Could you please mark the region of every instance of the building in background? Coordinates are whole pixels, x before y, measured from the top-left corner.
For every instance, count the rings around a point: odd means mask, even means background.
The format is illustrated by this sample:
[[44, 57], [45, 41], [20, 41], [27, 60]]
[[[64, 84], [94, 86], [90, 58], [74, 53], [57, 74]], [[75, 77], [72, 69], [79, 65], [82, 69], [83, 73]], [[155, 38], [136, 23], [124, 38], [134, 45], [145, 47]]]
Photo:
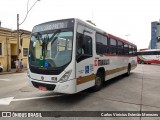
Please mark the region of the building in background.
[[159, 22], [155, 21], [156, 22], [151, 22], [151, 40], [149, 44], [149, 49], [160, 49], [160, 20]]
[[[4, 71], [9, 71], [13, 68], [15, 68], [15, 64], [14, 62], [17, 58], [18, 57], [17, 54], [17, 32], [16, 30], [12, 30], [7, 28], [0, 27], [0, 62], [2, 66], [3, 64]], [[20, 39], [19, 37], [20, 42], [19, 40], [19, 48], [20, 50], [19, 59], [23, 59], [24, 63], [24, 67], [28, 66], [27, 65], [28, 54], [28, 50], [30, 37], [31, 32], [29, 31], [24, 30], [20, 30], [19, 33], [20, 33], [19, 35]], [[20, 40], [21, 38], [24, 40]]]

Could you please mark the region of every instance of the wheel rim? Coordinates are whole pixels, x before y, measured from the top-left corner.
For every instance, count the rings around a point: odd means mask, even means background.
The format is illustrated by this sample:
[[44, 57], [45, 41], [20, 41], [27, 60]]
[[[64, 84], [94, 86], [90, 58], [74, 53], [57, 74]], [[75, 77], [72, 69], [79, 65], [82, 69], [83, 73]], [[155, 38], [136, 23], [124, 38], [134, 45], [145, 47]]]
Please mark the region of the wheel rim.
[[101, 78], [100, 77], [96, 77], [95, 82], [95, 83], [96, 86], [100, 86], [101, 84]]

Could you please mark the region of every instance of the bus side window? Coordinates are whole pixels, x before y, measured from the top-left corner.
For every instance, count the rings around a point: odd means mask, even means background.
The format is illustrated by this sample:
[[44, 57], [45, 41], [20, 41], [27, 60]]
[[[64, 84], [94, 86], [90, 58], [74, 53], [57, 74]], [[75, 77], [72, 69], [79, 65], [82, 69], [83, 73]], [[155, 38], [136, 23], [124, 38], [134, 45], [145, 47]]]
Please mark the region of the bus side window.
[[129, 45], [129, 55], [132, 55], [133, 53], [133, 49], [131, 45]]
[[119, 55], [123, 55], [123, 43], [120, 41], [116, 41], [118, 42], [117, 45], [117, 54]]
[[105, 36], [98, 33], [96, 33], [96, 53], [99, 54], [104, 54], [109, 53], [108, 44], [108, 38]]
[[84, 41], [83, 47], [84, 49], [84, 54], [91, 55], [92, 55], [92, 38], [88, 36], [83, 37], [85, 38]]
[[79, 55], [84, 54], [84, 49], [83, 46], [84, 48], [83, 42], [83, 38], [84, 38], [83, 34], [77, 33], [77, 50], [76, 54]]
[[117, 43], [115, 39], [110, 38], [110, 44], [109, 48], [110, 54], [116, 55], [117, 51], [116, 48], [117, 50]]
[[77, 48], [76, 46], [77, 50], [75, 51], [77, 51], [76, 54], [77, 62], [79, 62], [90, 57], [92, 57], [92, 38], [89, 36], [79, 33], [77, 33], [77, 40], [76, 38], [77, 42]]
[[125, 44], [124, 42], [124, 55], [128, 55], [129, 53], [129, 48], [128, 44]]

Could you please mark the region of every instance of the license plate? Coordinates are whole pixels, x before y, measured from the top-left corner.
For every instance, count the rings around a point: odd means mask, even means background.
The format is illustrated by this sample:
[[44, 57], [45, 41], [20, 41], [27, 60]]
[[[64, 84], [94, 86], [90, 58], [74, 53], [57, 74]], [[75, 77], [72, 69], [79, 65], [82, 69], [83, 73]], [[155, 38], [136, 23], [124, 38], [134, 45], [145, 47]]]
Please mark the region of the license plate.
[[43, 86], [39, 86], [39, 88], [40, 90], [47, 91], [46, 87]]

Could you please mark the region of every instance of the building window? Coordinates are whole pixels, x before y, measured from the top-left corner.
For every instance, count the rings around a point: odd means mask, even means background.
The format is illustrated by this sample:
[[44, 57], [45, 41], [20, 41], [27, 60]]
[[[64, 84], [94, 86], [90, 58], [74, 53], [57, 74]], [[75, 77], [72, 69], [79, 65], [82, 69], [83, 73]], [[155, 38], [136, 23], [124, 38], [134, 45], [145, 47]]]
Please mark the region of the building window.
[[23, 55], [24, 57], [28, 56], [28, 48], [23, 48]]
[[0, 43], [0, 56], [2, 56], [2, 43]]

